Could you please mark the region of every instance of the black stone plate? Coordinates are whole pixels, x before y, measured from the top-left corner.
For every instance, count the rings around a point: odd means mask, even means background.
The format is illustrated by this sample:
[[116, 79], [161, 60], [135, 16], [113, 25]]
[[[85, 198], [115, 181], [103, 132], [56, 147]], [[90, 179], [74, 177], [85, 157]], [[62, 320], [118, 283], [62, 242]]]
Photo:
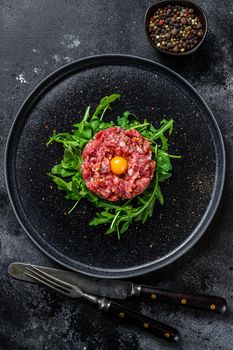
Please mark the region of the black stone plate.
[[[176, 73], [161, 65], [145, 59], [122, 55], [102, 55], [79, 60], [61, 68], [42, 81], [26, 100], [16, 117], [9, 136], [6, 152], [6, 179], [9, 195], [16, 215], [23, 228], [40, 249], [56, 261], [74, 270], [95, 276], [111, 278], [136, 276], [162, 267], [170, 263], [188, 251], [202, 235], [211, 221], [219, 203], [223, 187], [225, 170], [225, 157], [223, 141], [217, 124], [210, 110], [194, 88]], [[87, 224], [97, 210], [90, 204], [82, 201], [71, 215], [65, 214], [73, 204], [63, 198], [63, 193], [55, 188], [47, 175], [52, 165], [61, 158], [62, 148], [57, 145], [45, 146], [54, 128], [59, 132], [70, 131], [73, 123], [81, 118], [86, 107], [90, 104], [95, 107], [101, 98], [112, 93], [120, 93], [123, 97], [113, 105], [111, 116], [116, 116], [127, 110], [131, 111], [142, 118], [146, 117], [157, 124], [163, 117], [175, 119], [175, 131], [171, 138], [171, 153], [183, 155], [182, 159], [174, 161], [173, 177], [161, 187], [165, 197], [164, 207], [157, 205], [152, 219], [143, 224], [133, 224], [119, 242], [116, 236], [110, 237], [104, 235], [104, 227], [93, 228]]]

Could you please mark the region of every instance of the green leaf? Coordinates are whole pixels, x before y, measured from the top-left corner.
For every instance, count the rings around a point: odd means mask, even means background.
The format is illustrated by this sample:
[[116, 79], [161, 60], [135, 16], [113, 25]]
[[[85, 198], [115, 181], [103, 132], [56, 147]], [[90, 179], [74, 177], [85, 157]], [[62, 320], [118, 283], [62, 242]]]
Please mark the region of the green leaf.
[[114, 227], [115, 228], [110, 228], [104, 233], [107, 235], [109, 235], [116, 232], [116, 228]]
[[63, 160], [66, 162], [70, 160], [73, 160], [74, 158], [73, 154], [70, 148], [65, 148], [64, 151]]
[[159, 182], [163, 182], [170, 178], [172, 175], [173, 174], [167, 173], [165, 174], [159, 174]]
[[98, 132], [100, 124], [100, 123], [99, 119], [95, 119], [97, 120], [93, 120], [90, 124], [91, 127], [94, 133]]
[[169, 134], [171, 134], [173, 129], [173, 119], [167, 120], [163, 119], [160, 124], [161, 125], [160, 129], [156, 132], [155, 133], [151, 138], [151, 140], [157, 140], [159, 138], [163, 137], [164, 132], [168, 130], [169, 132]]
[[61, 164], [57, 164], [53, 166], [51, 170], [51, 173], [55, 175], [60, 175], [62, 170], [62, 165]]
[[133, 114], [128, 111], [125, 111], [122, 117], [118, 116], [117, 119], [117, 125], [123, 128], [130, 128], [134, 127], [139, 124], [140, 124], [137, 117]]
[[[155, 197], [152, 201], [149, 207], [148, 214], [149, 217], [152, 217], [155, 203], [156, 199], [158, 199], [158, 188], [157, 190], [157, 198]], [[159, 186], [158, 187], [159, 189]]]
[[84, 126], [82, 133], [82, 137], [88, 140], [90, 140], [92, 137], [92, 129], [90, 127]]
[[63, 168], [61, 171], [61, 177], [69, 177], [75, 174], [75, 172], [73, 171], [67, 170]]
[[95, 217], [94, 219], [89, 222], [89, 225], [92, 226], [97, 226], [101, 224], [105, 224], [109, 222], [109, 219], [104, 217], [100, 217], [100, 218]]
[[61, 166], [65, 169], [67, 169], [76, 170], [77, 164], [76, 160], [74, 158], [72, 159], [62, 160], [61, 162]]
[[73, 192], [68, 192], [65, 196], [65, 198], [71, 200], [76, 201], [80, 201], [82, 197], [80, 195]]
[[162, 194], [160, 186], [158, 186], [157, 191], [157, 198], [159, 201], [162, 206], [164, 203], [164, 198]]
[[127, 111], [125, 112], [124, 113], [122, 117], [118, 116], [117, 119], [117, 124], [118, 126], [123, 128], [127, 126], [128, 122], [129, 111], [128, 113]]
[[114, 125], [114, 123], [112, 122], [106, 123], [108, 122], [101, 122], [99, 126], [99, 130], [103, 130], [107, 128], [115, 126]]
[[78, 128], [81, 134], [82, 134], [83, 131], [85, 126], [88, 124], [86, 123], [90, 116], [89, 113], [90, 109], [90, 105], [86, 110], [84, 116], [82, 120], [79, 124], [79, 127]]
[[120, 230], [120, 233], [121, 235], [127, 231], [131, 222], [130, 221], [126, 221], [122, 226]]
[[105, 110], [109, 108], [111, 103], [121, 97], [120, 96], [119, 94], [112, 94], [112, 95], [104, 97], [105, 98], [101, 99], [100, 103], [97, 107], [93, 115], [93, 117], [96, 116], [100, 116], [104, 111]]
[[55, 184], [57, 184], [59, 190], [72, 191], [72, 182], [67, 182], [62, 179], [59, 177], [52, 175], [51, 174], [52, 179]]

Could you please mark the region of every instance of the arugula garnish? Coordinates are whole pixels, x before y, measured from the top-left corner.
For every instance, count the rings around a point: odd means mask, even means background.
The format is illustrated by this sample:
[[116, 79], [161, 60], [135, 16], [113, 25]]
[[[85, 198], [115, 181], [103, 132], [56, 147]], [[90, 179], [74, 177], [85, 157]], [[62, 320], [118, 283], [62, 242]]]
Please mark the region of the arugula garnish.
[[[142, 122], [133, 114], [128, 111], [124, 112], [123, 116], [117, 116], [117, 123], [102, 121], [107, 110], [111, 108], [111, 103], [119, 98], [120, 94], [113, 94], [103, 98], [93, 114], [90, 116], [90, 105], [86, 110], [83, 118], [80, 122], [73, 125], [74, 129], [69, 133], [58, 133], [54, 132], [48, 143], [57, 142], [62, 144], [64, 149], [63, 157], [60, 163], [53, 166], [49, 175], [60, 190], [65, 192], [65, 198], [76, 202], [69, 212], [75, 209], [81, 199], [85, 199], [94, 204], [99, 210], [89, 225], [94, 226], [102, 224], [108, 225], [106, 234], [117, 233], [119, 239], [133, 221], [145, 223], [146, 220], [152, 216], [156, 200], [163, 206], [164, 198], [161, 191], [160, 184], [168, 179], [171, 175], [172, 169], [171, 158], [180, 158], [180, 156], [173, 156], [168, 153], [168, 136], [170, 136], [173, 130], [173, 119], [168, 120], [164, 119], [160, 122], [159, 128], [156, 129], [154, 125], [146, 119]], [[83, 148], [96, 133], [114, 125], [127, 129], [136, 129], [146, 138], [151, 142], [151, 146], [153, 157], [156, 163], [155, 175], [148, 188], [141, 194], [132, 199], [119, 202], [112, 202], [105, 200], [88, 190], [82, 177], [81, 170]]]

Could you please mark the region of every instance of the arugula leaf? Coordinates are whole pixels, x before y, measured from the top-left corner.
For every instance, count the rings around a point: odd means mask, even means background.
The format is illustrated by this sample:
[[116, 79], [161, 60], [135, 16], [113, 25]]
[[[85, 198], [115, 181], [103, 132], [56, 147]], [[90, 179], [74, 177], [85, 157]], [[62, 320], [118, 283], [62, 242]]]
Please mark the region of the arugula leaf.
[[101, 99], [100, 103], [96, 109], [93, 115], [93, 117], [95, 117], [100, 116], [100, 120], [102, 120], [104, 114], [107, 109], [111, 107], [110, 106], [111, 103], [121, 97], [120, 96], [119, 94], [113, 94], [109, 96], [107, 96]]
[[59, 190], [67, 191], [68, 192], [72, 191], [72, 181], [68, 182], [65, 181], [59, 177], [55, 176], [51, 174], [48, 175], [52, 177], [53, 182], [57, 184]]
[[63, 169], [61, 164], [57, 164], [53, 166], [51, 170], [51, 174], [55, 174], [60, 175], [62, 170]]
[[125, 111], [122, 117], [118, 116], [117, 119], [117, 125], [123, 128], [127, 128], [135, 126], [139, 124], [140, 124], [137, 117], [133, 114], [128, 111]]

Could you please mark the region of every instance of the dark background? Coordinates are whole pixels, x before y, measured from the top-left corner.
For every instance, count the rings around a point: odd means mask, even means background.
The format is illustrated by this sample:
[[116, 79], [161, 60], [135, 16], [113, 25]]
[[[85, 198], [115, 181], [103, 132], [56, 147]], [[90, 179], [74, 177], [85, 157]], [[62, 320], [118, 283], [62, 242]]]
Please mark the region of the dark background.
[[[31, 90], [46, 76], [59, 67], [78, 58], [101, 53], [126, 53], [146, 57], [164, 64], [178, 72], [196, 87], [212, 110], [220, 126], [226, 147], [227, 167], [225, 187], [220, 207], [212, 224], [200, 242], [186, 255], [168, 268], [137, 279], [137, 281], [166, 287], [183, 289], [225, 296], [232, 309], [233, 287], [232, 217], [233, 201], [232, 181], [233, 167], [231, 158], [233, 143], [233, 105], [232, 101], [233, 79], [232, 55], [233, 51], [233, 1], [197, 1], [205, 10], [209, 19], [209, 32], [204, 45], [196, 54], [190, 57], [176, 59], [160, 55], [148, 44], [143, 27], [144, 13], [152, 2], [141, 0], [111, 1], [103, 1], [15, 0], [1, 0], [0, 5], [0, 42], [1, 46], [0, 69], [0, 107], [1, 133], [0, 161], [3, 165], [4, 151], [7, 135], [15, 114]], [[9, 202], [4, 181], [4, 169], [2, 164], [0, 171], [0, 349], [36, 349], [81, 349], [191, 349], [218, 349], [229, 350], [233, 349], [233, 319], [231, 311], [223, 315], [216, 316], [155, 303], [151, 301], [138, 303], [138, 300], [131, 300], [129, 304], [180, 329], [182, 337], [181, 343], [175, 346], [167, 344], [137, 329], [120, 325], [85, 302], [67, 300], [40, 286], [25, 284], [11, 279], [7, 274], [7, 266], [13, 261], [22, 261], [51, 266], [56, 266], [35, 247], [18, 224]]]

